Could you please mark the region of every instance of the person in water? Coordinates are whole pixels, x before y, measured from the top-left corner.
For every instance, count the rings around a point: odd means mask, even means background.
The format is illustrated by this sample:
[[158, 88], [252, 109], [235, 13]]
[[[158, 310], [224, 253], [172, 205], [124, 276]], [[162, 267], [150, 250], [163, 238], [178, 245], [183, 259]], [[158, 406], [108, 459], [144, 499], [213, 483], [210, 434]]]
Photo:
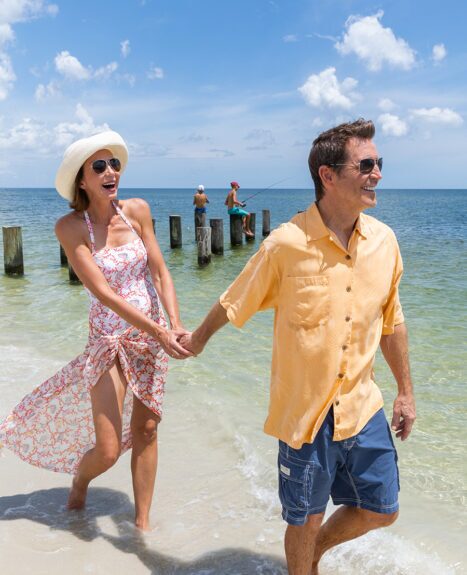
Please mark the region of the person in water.
[[[157, 430], [162, 414], [162, 404], [169, 356], [180, 360], [191, 355], [177, 341], [185, 331], [181, 322], [175, 289], [154, 234], [149, 206], [143, 199], [118, 200], [118, 191], [121, 175], [127, 165], [128, 153], [124, 139], [114, 131], [107, 131], [75, 142], [66, 150], [56, 177], [56, 190], [70, 202], [71, 212], [59, 219], [55, 225], [56, 234], [73, 268], [90, 296], [89, 338], [84, 352], [24, 398], [0, 425], [0, 441], [30, 464], [74, 475], [68, 501], [69, 510], [84, 507], [89, 483], [116, 463], [121, 453], [132, 447], [131, 466], [135, 503], [135, 525], [143, 529], [149, 529], [149, 513], [153, 494], [157, 463]], [[163, 307], [170, 321], [167, 325]]]
[[206, 206], [209, 202], [208, 196], [205, 192], [205, 189], [203, 185], [199, 185], [195, 194], [194, 193], [193, 201], [194, 209], [195, 213], [202, 214], [206, 213]]

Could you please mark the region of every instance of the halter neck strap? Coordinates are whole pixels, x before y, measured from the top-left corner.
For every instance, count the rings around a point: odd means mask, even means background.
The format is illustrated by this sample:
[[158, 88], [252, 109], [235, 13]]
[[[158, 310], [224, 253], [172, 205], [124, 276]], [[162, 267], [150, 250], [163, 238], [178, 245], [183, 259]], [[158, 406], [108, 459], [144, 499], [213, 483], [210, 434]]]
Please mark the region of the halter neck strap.
[[85, 209], [84, 214], [85, 220], [87, 225], [90, 236], [91, 248], [91, 252], [94, 253], [95, 251], [95, 241], [93, 229], [91, 221], [88, 213]]

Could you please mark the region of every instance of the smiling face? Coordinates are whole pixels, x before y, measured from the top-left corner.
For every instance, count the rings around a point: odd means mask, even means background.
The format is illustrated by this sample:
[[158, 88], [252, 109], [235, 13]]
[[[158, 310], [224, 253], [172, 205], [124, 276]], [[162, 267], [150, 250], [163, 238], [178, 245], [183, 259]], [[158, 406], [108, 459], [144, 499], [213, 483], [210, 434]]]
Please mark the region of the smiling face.
[[118, 186], [120, 177], [120, 173], [112, 169], [108, 162], [104, 171], [100, 174], [96, 173], [92, 166], [93, 162], [97, 160], [109, 160], [115, 156], [108, 150], [100, 150], [88, 158], [83, 165], [83, 176], [80, 185], [86, 192], [90, 201], [102, 201], [103, 199], [114, 200], [117, 198]]
[[372, 140], [363, 140], [352, 138], [346, 143], [346, 155], [345, 164], [338, 173], [333, 191], [336, 199], [342, 205], [347, 206], [351, 212], [359, 212], [376, 206], [377, 202], [375, 189], [382, 177], [380, 170], [376, 164], [370, 174], [364, 174], [360, 173], [359, 164], [360, 160], [367, 158], [378, 159], [378, 154], [377, 149]]

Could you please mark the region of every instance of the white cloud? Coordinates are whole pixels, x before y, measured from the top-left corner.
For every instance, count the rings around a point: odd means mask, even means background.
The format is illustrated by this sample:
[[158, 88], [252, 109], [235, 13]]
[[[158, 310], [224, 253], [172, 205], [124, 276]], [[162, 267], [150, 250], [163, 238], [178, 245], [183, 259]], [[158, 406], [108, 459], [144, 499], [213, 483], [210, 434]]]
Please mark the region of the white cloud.
[[117, 70], [118, 66], [119, 65], [115, 62], [111, 62], [105, 66], [98, 68], [94, 73], [94, 77], [98, 79], [107, 79]]
[[350, 77], [346, 78], [340, 83], [335, 74], [336, 70], [334, 67], [330, 67], [317, 74], [310, 75], [305, 84], [298, 89], [304, 98], [306, 102], [312, 106], [321, 107], [350, 109], [353, 105], [358, 96], [353, 90], [358, 85], [358, 81]]
[[422, 120], [431, 123], [459, 126], [463, 124], [463, 119], [461, 115], [449, 108], [444, 108], [434, 107], [429, 109], [427, 108], [412, 109], [411, 112], [413, 118]]
[[58, 85], [53, 80], [46, 85], [42, 84], [38, 84], [35, 91], [35, 99], [38, 101], [43, 101], [50, 98], [60, 95], [60, 91]]
[[297, 42], [298, 40], [298, 36], [295, 34], [290, 34], [283, 36], [283, 38], [282, 38], [285, 43], [290, 43]]
[[441, 43], [433, 46], [432, 53], [432, 58], [435, 63], [436, 64], [440, 63], [446, 56], [447, 55], [447, 51], [443, 43]]
[[378, 103], [378, 107], [384, 112], [389, 112], [393, 110], [396, 107], [393, 101], [388, 98], [382, 98]]
[[26, 149], [41, 148], [43, 143], [44, 127], [39, 123], [29, 118], [24, 118], [20, 123], [5, 132], [2, 129], [2, 136], [0, 136], [0, 148], [5, 149], [13, 148], [18, 149]]
[[13, 23], [25, 21], [40, 16], [45, 13], [54, 16], [58, 13], [58, 6], [53, 4], [49, 4], [43, 0], [2, 0], [0, 3], [0, 24], [5, 23]]
[[346, 30], [342, 42], [336, 42], [335, 47], [343, 55], [355, 53], [357, 57], [366, 63], [368, 70], [377, 71], [386, 63], [393, 67], [408, 70], [415, 66], [415, 52], [404, 39], [396, 37], [391, 28], [386, 28], [381, 25], [380, 21], [384, 13], [381, 9], [375, 15], [366, 17], [350, 16], [345, 23]]
[[164, 72], [162, 68], [154, 66], [151, 66], [147, 74], [148, 79], [154, 80], [155, 79], [163, 79], [164, 77]]
[[75, 140], [81, 137], [86, 137], [110, 129], [108, 125], [105, 123], [101, 125], [95, 125], [94, 120], [85, 108], [81, 104], [77, 104], [75, 112], [75, 115], [78, 121], [76, 122], [63, 122], [54, 127], [55, 145], [62, 147], [66, 147]]
[[15, 36], [13, 30], [9, 24], [0, 24], [0, 46], [1, 46], [8, 43], [13, 41]]
[[8, 55], [0, 52], [0, 101], [5, 100], [7, 97], [10, 90], [11, 90], [16, 79], [16, 77], [12, 67], [10, 59]]
[[130, 46], [130, 42], [129, 40], [125, 40], [120, 43], [121, 49], [121, 53], [124, 59], [125, 58], [129, 55], [129, 54], [131, 50]]
[[58, 72], [68, 79], [75, 80], [85, 80], [89, 79], [91, 75], [89, 70], [85, 68], [77, 58], [73, 56], [67, 51], [61, 51], [55, 58], [55, 65]]
[[383, 133], [387, 135], [398, 137], [406, 135], [408, 131], [408, 127], [405, 121], [401, 120], [398, 116], [389, 113], [385, 113], [378, 116], [378, 121], [381, 125]]

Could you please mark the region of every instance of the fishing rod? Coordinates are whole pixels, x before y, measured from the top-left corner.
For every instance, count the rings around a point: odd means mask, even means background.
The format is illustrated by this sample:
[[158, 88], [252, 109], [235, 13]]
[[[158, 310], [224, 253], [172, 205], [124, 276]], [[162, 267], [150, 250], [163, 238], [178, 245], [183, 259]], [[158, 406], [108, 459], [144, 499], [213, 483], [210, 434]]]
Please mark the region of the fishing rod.
[[248, 197], [242, 202], [243, 206], [245, 206], [247, 201], [259, 194], [267, 190], [272, 188], [277, 185], [291, 178], [285, 178], [283, 179], [278, 181], [265, 188], [258, 191]]

